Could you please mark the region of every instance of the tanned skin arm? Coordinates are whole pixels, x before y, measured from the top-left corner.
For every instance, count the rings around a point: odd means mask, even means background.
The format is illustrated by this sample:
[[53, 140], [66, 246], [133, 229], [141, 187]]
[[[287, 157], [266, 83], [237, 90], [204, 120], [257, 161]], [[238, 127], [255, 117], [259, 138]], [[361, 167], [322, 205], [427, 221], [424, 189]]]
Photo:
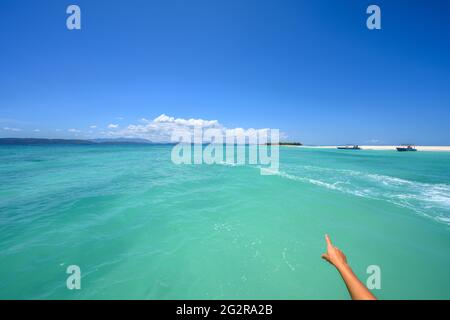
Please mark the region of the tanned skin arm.
[[357, 277], [354, 273], [349, 265], [348, 265], [346, 257], [342, 251], [336, 247], [332, 245], [331, 241], [328, 235], [325, 235], [326, 242], [327, 246], [327, 252], [322, 255], [322, 258], [329, 262], [330, 264], [334, 265], [339, 272], [346, 285], [350, 295], [353, 300], [376, 300], [376, 298]]

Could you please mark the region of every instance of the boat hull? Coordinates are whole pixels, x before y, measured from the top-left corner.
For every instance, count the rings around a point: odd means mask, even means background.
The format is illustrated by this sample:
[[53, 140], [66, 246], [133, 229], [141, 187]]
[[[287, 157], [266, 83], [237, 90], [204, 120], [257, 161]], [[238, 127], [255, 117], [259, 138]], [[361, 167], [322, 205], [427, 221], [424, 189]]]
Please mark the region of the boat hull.
[[407, 148], [397, 147], [397, 149], [396, 147], [397, 151], [402, 152], [406, 152], [417, 151], [417, 149], [413, 148]]

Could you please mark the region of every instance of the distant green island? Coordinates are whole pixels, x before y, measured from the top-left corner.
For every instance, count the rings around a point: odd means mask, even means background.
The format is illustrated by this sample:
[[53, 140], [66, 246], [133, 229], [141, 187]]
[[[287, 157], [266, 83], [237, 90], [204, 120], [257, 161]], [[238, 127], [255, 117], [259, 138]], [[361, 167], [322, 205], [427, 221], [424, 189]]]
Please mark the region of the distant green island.
[[269, 143], [266, 144], [268, 145], [272, 145], [289, 146], [302, 146], [303, 144], [299, 142], [280, 142], [278, 143], [273, 143], [275, 144]]
[[[149, 140], [136, 138], [130, 138], [98, 139], [85, 140], [81, 139], [59, 139], [37, 138], [0, 138], [0, 145], [94, 145], [117, 144], [175, 144], [173, 143], [163, 143], [153, 142]], [[300, 146], [304, 144], [297, 142], [281, 142], [276, 144], [268, 143], [266, 145], [293, 146]]]

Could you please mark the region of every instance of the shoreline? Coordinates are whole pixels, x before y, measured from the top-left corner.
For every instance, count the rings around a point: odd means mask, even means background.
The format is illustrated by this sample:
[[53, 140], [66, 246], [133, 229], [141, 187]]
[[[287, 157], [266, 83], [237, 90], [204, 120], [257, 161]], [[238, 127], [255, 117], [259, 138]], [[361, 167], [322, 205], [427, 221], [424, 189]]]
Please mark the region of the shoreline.
[[[418, 152], [419, 151], [450, 152], [450, 146], [415, 146]], [[376, 146], [360, 145], [361, 150], [383, 150], [385, 151], [389, 150], [393, 151], [397, 151], [395, 148], [399, 146]], [[301, 146], [290, 146], [288, 147], [308, 148], [329, 149], [337, 149], [338, 146], [310, 146], [305, 145]]]

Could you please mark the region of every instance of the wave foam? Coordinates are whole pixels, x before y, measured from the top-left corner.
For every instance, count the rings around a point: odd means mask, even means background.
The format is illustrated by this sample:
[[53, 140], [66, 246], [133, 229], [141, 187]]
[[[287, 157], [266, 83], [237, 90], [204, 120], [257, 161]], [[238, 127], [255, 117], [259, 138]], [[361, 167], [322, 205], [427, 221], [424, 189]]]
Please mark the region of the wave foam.
[[294, 175], [281, 170], [277, 174], [278, 176], [292, 180], [313, 184], [317, 186], [349, 194], [360, 197], [386, 201], [402, 207], [409, 208], [422, 215], [433, 218], [450, 226], [450, 185], [444, 184], [434, 184], [412, 181], [386, 175], [372, 174], [352, 170], [323, 168], [311, 166], [303, 166], [304, 175]]

